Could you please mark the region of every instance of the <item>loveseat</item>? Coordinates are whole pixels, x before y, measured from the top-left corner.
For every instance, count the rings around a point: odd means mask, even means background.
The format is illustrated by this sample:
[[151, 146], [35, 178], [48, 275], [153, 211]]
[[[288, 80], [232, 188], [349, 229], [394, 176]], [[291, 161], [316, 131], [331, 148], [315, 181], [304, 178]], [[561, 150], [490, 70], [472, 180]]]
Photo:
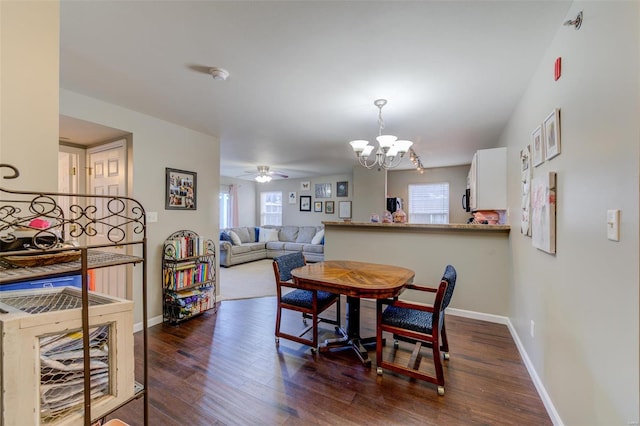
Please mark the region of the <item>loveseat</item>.
[[220, 266], [227, 267], [242, 263], [268, 258], [273, 258], [285, 254], [297, 252], [302, 252], [307, 262], [318, 262], [324, 260], [324, 228], [320, 226], [273, 226], [268, 225], [261, 227], [239, 227], [224, 229], [220, 231]]

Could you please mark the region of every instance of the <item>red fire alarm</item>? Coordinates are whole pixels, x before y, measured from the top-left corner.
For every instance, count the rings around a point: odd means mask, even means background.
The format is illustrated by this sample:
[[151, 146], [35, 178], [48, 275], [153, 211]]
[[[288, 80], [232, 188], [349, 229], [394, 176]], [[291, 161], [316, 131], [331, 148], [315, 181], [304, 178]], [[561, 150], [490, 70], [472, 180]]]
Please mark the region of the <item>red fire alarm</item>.
[[555, 62], [554, 71], [554, 80], [557, 81], [561, 76], [561, 57], [558, 57]]

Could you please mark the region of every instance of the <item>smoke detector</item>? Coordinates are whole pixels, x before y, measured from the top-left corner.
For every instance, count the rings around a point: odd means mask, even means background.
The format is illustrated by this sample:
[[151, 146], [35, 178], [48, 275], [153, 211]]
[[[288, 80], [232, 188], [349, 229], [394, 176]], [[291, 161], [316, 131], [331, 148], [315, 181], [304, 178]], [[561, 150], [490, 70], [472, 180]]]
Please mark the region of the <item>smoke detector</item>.
[[222, 68], [214, 67], [209, 69], [209, 74], [211, 74], [214, 80], [224, 81], [225, 80], [229, 77], [229, 72]]

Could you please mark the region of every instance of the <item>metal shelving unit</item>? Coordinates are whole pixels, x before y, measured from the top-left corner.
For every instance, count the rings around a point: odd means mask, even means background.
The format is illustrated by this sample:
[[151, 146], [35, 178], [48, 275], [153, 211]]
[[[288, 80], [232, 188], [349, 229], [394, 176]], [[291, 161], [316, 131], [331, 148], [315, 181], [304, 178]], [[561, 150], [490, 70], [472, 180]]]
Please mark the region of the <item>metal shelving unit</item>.
[[[82, 276], [82, 289], [60, 288], [35, 291], [5, 291], [0, 298], [0, 323], [3, 339], [2, 371], [18, 370], [26, 362], [20, 354], [11, 353], [20, 350], [6, 345], [5, 338], [12, 342], [33, 341], [42, 342], [29, 369], [34, 371], [34, 385], [12, 387], [3, 373], [0, 403], [3, 424], [13, 424], [7, 417], [18, 418], [23, 423], [36, 425], [82, 423], [87, 426], [94, 424], [133, 400], [143, 398], [144, 425], [148, 425], [147, 310], [147, 243], [145, 210], [139, 202], [129, 197], [20, 191], [0, 188], [0, 244], [13, 250], [0, 252], [0, 285], [30, 279], [75, 274]], [[143, 352], [142, 368], [136, 371], [133, 344], [133, 302], [102, 295], [89, 290], [89, 270], [132, 264], [141, 274]], [[50, 405], [46, 392], [56, 391], [57, 382], [51, 382], [51, 374], [38, 353], [51, 338], [75, 340], [76, 357], [82, 358], [74, 363], [76, 387], [82, 386], [77, 404], [52, 417], [44, 414]], [[93, 394], [92, 377], [96, 362], [96, 331], [102, 323], [113, 330], [113, 340], [106, 345], [108, 386], [97, 395]], [[99, 234], [104, 237], [101, 244], [60, 245], [66, 238], [84, 241]], [[8, 168], [13, 172], [4, 179], [15, 179], [20, 174], [12, 165], [0, 164], [0, 168]], [[64, 307], [44, 306], [52, 300], [60, 300], [62, 295], [66, 301]], [[120, 254], [107, 251], [122, 247], [127, 254]], [[19, 325], [26, 321], [37, 325], [28, 329]], [[29, 260], [27, 265], [17, 262], [20, 258]], [[19, 394], [35, 391], [38, 396]], [[63, 259], [50, 261], [60, 254]], [[124, 376], [119, 370], [128, 370]]]
[[192, 318], [212, 309], [216, 310], [216, 294], [215, 245], [212, 240], [204, 238], [192, 231], [182, 230], [171, 234], [164, 244], [162, 261], [163, 293], [163, 319], [170, 324], [174, 325]]

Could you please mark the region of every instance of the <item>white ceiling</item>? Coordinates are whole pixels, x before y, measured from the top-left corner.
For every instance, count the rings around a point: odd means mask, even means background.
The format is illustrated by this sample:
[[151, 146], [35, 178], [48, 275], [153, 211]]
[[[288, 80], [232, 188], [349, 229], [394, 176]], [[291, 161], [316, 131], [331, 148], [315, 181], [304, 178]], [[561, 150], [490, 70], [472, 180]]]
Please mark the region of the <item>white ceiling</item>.
[[[427, 167], [468, 164], [475, 150], [494, 146], [556, 31], [570, 31], [562, 26], [571, 1], [210, 1], [61, 1], [61, 87], [131, 109], [208, 134], [221, 137], [221, 175], [238, 176], [262, 163], [287, 173], [291, 178], [350, 173], [356, 159], [347, 142], [354, 139], [374, 139], [378, 131], [375, 98], [389, 99], [383, 113], [387, 132], [414, 141], [414, 149]], [[62, 117], [60, 135], [80, 144], [93, 137], [90, 126], [81, 131], [70, 117]], [[201, 70], [216, 66], [226, 68], [231, 74], [227, 81], [215, 81]], [[114, 129], [120, 135], [129, 129]], [[553, 63], [548, 65], [551, 79]]]

